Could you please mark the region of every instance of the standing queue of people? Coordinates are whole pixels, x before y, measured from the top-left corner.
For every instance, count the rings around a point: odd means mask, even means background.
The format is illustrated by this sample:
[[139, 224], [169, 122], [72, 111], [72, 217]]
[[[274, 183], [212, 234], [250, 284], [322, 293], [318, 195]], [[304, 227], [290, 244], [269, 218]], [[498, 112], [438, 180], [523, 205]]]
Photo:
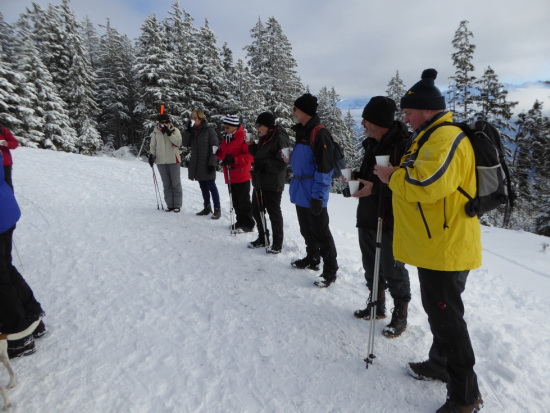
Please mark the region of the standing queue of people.
[[[422, 303], [434, 338], [427, 361], [408, 364], [408, 373], [418, 380], [439, 380], [447, 383], [447, 399], [436, 413], [476, 412], [483, 404], [474, 370], [475, 358], [464, 316], [464, 306], [461, 298], [469, 271], [481, 265], [480, 225], [478, 219], [467, 215], [465, 209], [467, 199], [456, 189], [462, 187], [469, 193], [476, 193], [474, 152], [471, 145], [459, 128], [452, 126], [439, 127], [419, 150], [418, 141], [430, 128], [444, 122], [452, 122], [452, 113], [445, 110], [445, 99], [434, 83], [438, 72], [427, 68], [420, 79], [401, 99], [400, 106], [412, 131], [403, 123], [394, 119], [397, 106], [392, 99], [381, 96], [373, 97], [363, 110], [362, 123], [367, 136], [363, 142], [364, 156], [360, 169], [353, 171], [351, 179], [359, 181], [359, 190], [351, 196], [358, 198], [357, 223], [359, 242], [367, 288], [372, 293], [374, 276], [379, 278], [376, 303], [368, 296], [366, 308], [355, 311], [354, 317], [370, 320], [372, 305], [376, 306], [375, 318], [386, 318], [385, 291], [389, 289], [394, 305], [390, 322], [383, 330], [384, 337], [398, 338], [407, 328], [408, 305], [411, 299], [409, 275], [405, 264], [417, 266]], [[213, 181], [208, 177], [199, 177], [198, 169], [213, 172], [212, 154], [222, 162], [225, 181], [228, 187], [237, 217], [231, 229], [250, 233], [257, 225], [259, 238], [249, 244], [250, 248], [264, 247], [271, 253], [281, 253], [283, 242], [283, 219], [280, 206], [284, 185], [286, 164], [290, 164], [294, 175], [290, 184], [290, 201], [294, 203], [306, 251], [305, 257], [291, 262], [293, 268], [319, 270], [322, 262], [321, 280], [314, 283], [322, 289], [336, 282], [338, 267], [336, 247], [330, 230], [327, 206], [333, 170], [333, 139], [317, 115], [318, 99], [307, 92], [294, 102], [296, 144], [290, 157], [282, 152], [289, 146], [288, 133], [275, 125], [275, 117], [267, 111], [259, 115], [256, 122], [259, 139], [257, 143], [246, 139], [246, 133], [237, 116], [226, 116], [223, 121], [225, 134], [218, 148], [214, 134], [195, 130], [204, 120], [197, 112], [184, 136], [184, 145], [192, 148], [190, 178], [202, 181]], [[219, 211], [219, 196], [205, 188], [204, 209], [198, 215], [211, 214], [208, 190], [212, 193], [215, 211]], [[377, 165], [376, 156], [389, 156], [389, 166]], [[378, 220], [383, 223], [381, 243], [377, 242]], [[265, 213], [270, 216], [271, 232], [266, 228]], [[250, 182], [255, 187], [251, 199]], [[380, 248], [379, 263], [374, 262]], [[205, 142], [193, 142], [193, 137]], [[212, 183], [204, 188], [216, 187]]]

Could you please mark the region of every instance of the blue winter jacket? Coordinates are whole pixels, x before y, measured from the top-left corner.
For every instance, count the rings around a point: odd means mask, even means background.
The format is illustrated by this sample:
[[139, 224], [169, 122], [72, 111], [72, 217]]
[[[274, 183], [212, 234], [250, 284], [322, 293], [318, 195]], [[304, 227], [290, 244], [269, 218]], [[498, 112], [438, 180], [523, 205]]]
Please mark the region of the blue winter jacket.
[[[3, 233], [13, 227], [19, 219], [21, 215], [21, 213], [12, 189], [4, 180], [4, 170], [0, 167], [0, 233]], [[0, 152], [0, 165], [2, 164], [2, 156]]]
[[290, 199], [292, 203], [302, 207], [309, 208], [311, 199], [317, 199], [322, 201], [323, 207], [326, 207], [329, 199], [329, 188], [332, 182], [333, 164], [333, 154], [332, 137], [326, 128], [323, 128], [318, 131], [313, 148], [310, 142], [310, 135], [314, 127], [320, 124], [320, 120], [318, 116], [314, 116], [305, 126], [300, 124], [295, 125], [292, 129], [296, 132], [296, 144], [293, 150], [290, 163], [293, 171], [293, 178], [290, 184]]

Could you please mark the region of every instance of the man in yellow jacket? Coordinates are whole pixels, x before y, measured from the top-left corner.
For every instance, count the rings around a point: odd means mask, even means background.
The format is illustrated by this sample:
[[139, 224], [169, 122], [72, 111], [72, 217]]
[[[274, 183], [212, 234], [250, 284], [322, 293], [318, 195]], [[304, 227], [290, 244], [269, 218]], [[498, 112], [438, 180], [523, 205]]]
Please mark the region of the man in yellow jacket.
[[383, 182], [387, 183], [392, 191], [395, 222], [394, 231], [394, 256], [396, 260], [418, 267], [422, 303], [434, 338], [428, 361], [408, 364], [408, 372], [415, 378], [425, 380], [439, 380], [447, 382], [447, 401], [436, 413], [473, 412], [483, 406], [474, 369], [475, 358], [464, 316], [464, 309], [461, 294], [464, 290], [469, 271], [481, 265], [480, 225], [477, 217], [470, 218], [464, 209], [468, 199], [457, 190], [459, 186], [474, 197], [476, 192], [476, 178], [474, 153], [468, 138], [457, 126], [444, 126], [436, 129], [419, 149], [419, 141], [428, 130], [443, 122], [452, 122], [452, 113], [445, 111], [445, 98], [434, 84], [437, 73], [434, 69], [427, 69], [422, 74], [422, 78], [401, 98], [401, 105], [407, 122], [414, 131], [399, 168], [376, 166], [375, 172]]

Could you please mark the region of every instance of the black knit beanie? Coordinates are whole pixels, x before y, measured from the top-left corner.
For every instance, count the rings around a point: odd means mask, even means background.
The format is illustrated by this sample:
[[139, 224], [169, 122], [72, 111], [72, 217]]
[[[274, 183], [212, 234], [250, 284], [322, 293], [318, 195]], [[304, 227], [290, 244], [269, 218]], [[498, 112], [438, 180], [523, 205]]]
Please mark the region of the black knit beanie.
[[269, 112], [263, 112], [258, 116], [256, 122], [254, 123], [268, 127], [270, 129], [274, 128], [275, 124], [275, 118], [273, 114]]
[[403, 109], [409, 108], [412, 109], [440, 110], [445, 109], [445, 99], [438, 88], [433, 84], [437, 76], [437, 71], [434, 69], [427, 69], [423, 71], [421, 78], [422, 80], [418, 82], [410, 89], [406, 93], [401, 99], [400, 106]]
[[363, 111], [362, 116], [363, 119], [375, 125], [386, 128], [390, 128], [393, 124], [395, 112], [397, 109], [395, 102], [390, 98], [382, 96], [377, 96], [370, 99]]
[[317, 112], [318, 103], [317, 98], [309, 93], [306, 93], [294, 101], [294, 106], [310, 116], [315, 116]]
[[158, 115], [158, 119], [157, 117], [158, 122], [165, 121], [166, 121], [170, 122], [170, 118], [168, 114], [162, 114]]

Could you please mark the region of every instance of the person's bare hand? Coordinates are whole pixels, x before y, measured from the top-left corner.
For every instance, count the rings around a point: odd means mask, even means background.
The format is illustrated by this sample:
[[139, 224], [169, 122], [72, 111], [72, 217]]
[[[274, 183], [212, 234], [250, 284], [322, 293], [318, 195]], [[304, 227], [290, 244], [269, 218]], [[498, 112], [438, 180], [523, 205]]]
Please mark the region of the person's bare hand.
[[390, 163], [389, 166], [385, 167], [384, 166], [376, 165], [374, 167], [374, 174], [378, 176], [381, 181], [386, 184], [388, 184], [391, 176], [395, 170], [395, 169]]
[[372, 194], [373, 182], [358, 178], [360, 179], [356, 179], [363, 184], [363, 188], [350, 196], [358, 198], [361, 197], [369, 196]]

